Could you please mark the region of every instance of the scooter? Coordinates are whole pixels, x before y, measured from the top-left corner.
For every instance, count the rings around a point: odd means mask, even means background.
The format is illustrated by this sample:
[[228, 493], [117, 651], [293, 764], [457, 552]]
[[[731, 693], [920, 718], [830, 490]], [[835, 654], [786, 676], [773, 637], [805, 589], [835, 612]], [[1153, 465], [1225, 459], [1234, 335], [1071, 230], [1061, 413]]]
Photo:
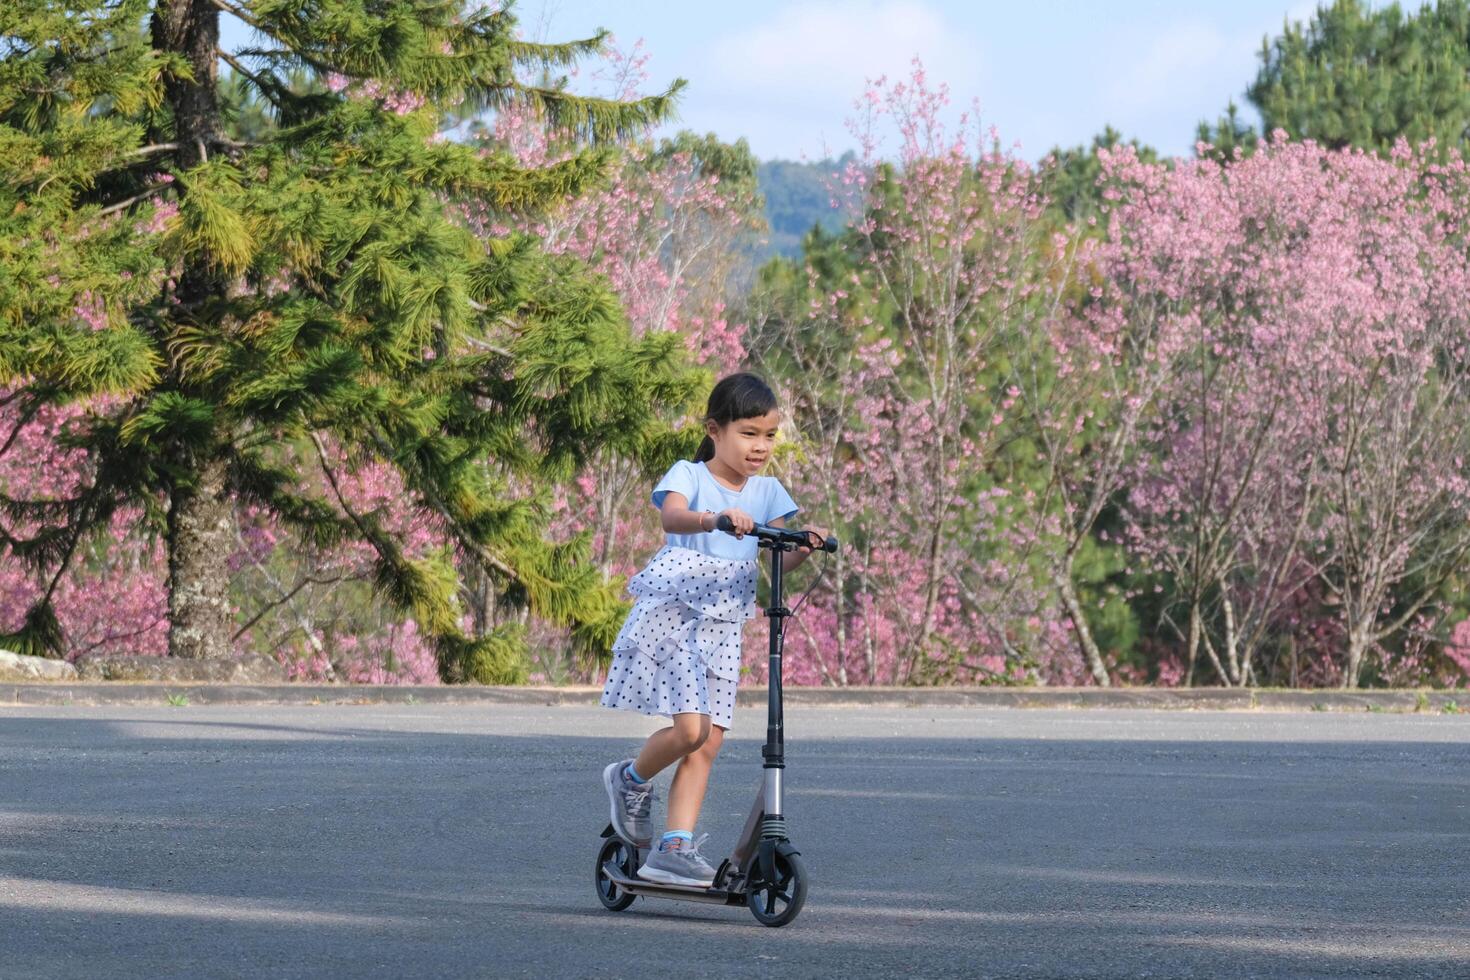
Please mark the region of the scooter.
[[[595, 870], [595, 885], [599, 900], [610, 911], [626, 910], [638, 896], [748, 907], [759, 923], [775, 928], [795, 920], [804, 903], [809, 881], [798, 851], [788, 837], [783, 805], [782, 776], [785, 767], [782, 686], [782, 655], [785, 619], [793, 613], [783, 605], [783, 554], [811, 544], [807, 531], [757, 524], [751, 533], [758, 539], [758, 546], [771, 552], [771, 602], [765, 612], [770, 621], [767, 737], [763, 749], [763, 780], [732, 854], [720, 863], [711, 886], [703, 887], [656, 883], [636, 877], [645, 851], [620, 838], [611, 823], [603, 830]], [[836, 538], [824, 538], [819, 550], [829, 553], [837, 551]], [[733, 524], [722, 514], [717, 525], [720, 530], [733, 534]]]

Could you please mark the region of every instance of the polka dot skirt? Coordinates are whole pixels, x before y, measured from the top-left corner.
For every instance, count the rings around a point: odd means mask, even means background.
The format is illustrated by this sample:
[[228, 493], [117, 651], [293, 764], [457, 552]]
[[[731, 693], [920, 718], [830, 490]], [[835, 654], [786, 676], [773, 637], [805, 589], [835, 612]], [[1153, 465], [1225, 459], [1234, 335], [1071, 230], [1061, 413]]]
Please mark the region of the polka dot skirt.
[[738, 682], [704, 671], [699, 663], [689, 660], [656, 664], [644, 656], [620, 656], [613, 661], [601, 700], [602, 706], [670, 718], [679, 713], [695, 713], [709, 715], [712, 724], [728, 730], [732, 727], [733, 710]]
[[629, 583], [629, 592], [638, 599], [613, 646], [614, 657], [600, 703], [607, 707], [663, 716], [691, 712], [710, 715], [713, 724], [729, 729], [739, 675], [742, 622], [754, 614], [756, 562], [721, 559], [681, 547], [664, 547]]

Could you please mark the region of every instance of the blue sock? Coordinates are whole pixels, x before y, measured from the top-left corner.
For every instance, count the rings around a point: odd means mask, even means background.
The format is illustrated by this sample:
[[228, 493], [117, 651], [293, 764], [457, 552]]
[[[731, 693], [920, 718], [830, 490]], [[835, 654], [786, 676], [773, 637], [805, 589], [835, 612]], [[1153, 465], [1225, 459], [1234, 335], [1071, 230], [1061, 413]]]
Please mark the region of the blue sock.
[[663, 834], [659, 846], [660, 850], [669, 850], [671, 846], [671, 842], [676, 840], [680, 841], [680, 846], [686, 845], [692, 843], [692, 832], [682, 831], [670, 831]]
[[633, 762], [629, 762], [624, 769], [624, 773], [629, 780], [640, 785], [648, 781], [639, 776], [635, 770]]

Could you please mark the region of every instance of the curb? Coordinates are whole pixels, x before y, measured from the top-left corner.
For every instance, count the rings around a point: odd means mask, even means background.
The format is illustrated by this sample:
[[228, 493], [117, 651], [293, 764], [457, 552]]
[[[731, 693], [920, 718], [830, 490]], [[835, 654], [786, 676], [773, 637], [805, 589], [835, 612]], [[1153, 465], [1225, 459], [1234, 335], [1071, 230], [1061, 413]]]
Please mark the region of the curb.
[[[887, 687], [824, 688], [787, 687], [784, 694], [789, 704], [828, 707], [979, 707], [1167, 710], [1436, 712], [1453, 713], [1470, 708], [1470, 692], [1419, 690], [1344, 691], [1340, 690], [1087, 688], [921, 688]], [[599, 687], [528, 687], [269, 684], [55, 683], [0, 683], [0, 705], [78, 705], [243, 704], [310, 705], [434, 704], [593, 705], [599, 702]], [[741, 688], [737, 704], [755, 707], [766, 702], [766, 687]]]

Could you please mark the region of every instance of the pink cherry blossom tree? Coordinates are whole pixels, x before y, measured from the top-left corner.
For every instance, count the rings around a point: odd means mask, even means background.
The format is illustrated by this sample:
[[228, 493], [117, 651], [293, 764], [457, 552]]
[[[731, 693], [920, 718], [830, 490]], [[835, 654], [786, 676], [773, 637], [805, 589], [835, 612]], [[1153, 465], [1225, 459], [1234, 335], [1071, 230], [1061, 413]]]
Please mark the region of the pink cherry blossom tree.
[[1130, 498], [1134, 546], [1172, 576], [1189, 624], [1181, 633], [1191, 664], [1201, 648], [1224, 684], [1250, 683], [1253, 652], [1287, 607], [1308, 608], [1286, 598], [1311, 586], [1337, 614], [1339, 684], [1357, 686], [1369, 655], [1423, 619], [1467, 554], [1466, 431], [1455, 422], [1470, 406], [1465, 368], [1466, 292], [1464, 164], [1455, 157], [1443, 164], [1403, 147], [1389, 161], [1354, 151], [1333, 152], [1277, 136], [1252, 157], [1220, 165], [1206, 158], [1168, 168], [1122, 160], [1112, 173], [1126, 185], [1113, 216], [1114, 280], [1128, 284], [1130, 310], [1159, 309], [1176, 321], [1183, 356], [1167, 378], [1163, 412], [1148, 433], [1150, 450]]
[[1325, 563], [1322, 582], [1338, 600], [1347, 651], [1341, 685], [1357, 687], [1369, 656], [1433, 607], [1441, 589], [1470, 556], [1470, 416], [1470, 271], [1465, 245], [1470, 228], [1470, 186], [1464, 161], [1454, 153], [1444, 165], [1400, 145], [1390, 162], [1352, 155], [1333, 158], [1328, 200], [1350, 216], [1338, 222], [1338, 243], [1329, 256], [1340, 271], [1333, 289], [1314, 296], [1323, 317], [1324, 350], [1306, 373], [1306, 391], [1323, 408], [1321, 442], [1328, 478], [1326, 530], [1331, 536], [1333, 561]]
[[[1129, 542], [1150, 567], [1168, 576], [1186, 613], [1182, 629], [1166, 607], [1163, 620], [1184, 642], [1189, 684], [1202, 648], [1222, 683], [1240, 685], [1252, 679], [1252, 654], [1274, 609], [1302, 574], [1298, 545], [1315, 496], [1310, 444], [1297, 411], [1283, 403], [1291, 384], [1280, 346], [1298, 336], [1279, 327], [1293, 315], [1281, 299], [1292, 292], [1277, 281], [1258, 281], [1237, 275], [1236, 264], [1259, 265], [1271, 246], [1252, 234], [1255, 200], [1241, 200], [1241, 180], [1225, 181], [1222, 168], [1208, 160], [1172, 168], [1141, 163], [1131, 150], [1103, 155], [1108, 196], [1115, 200], [1108, 239], [1100, 251], [1116, 306], [1135, 322], [1148, 322], [1155, 345], [1142, 359], [1137, 390], [1105, 394], [1106, 401], [1125, 405], [1144, 444], [1127, 467]], [[1141, 420], [1134, 408], [1150, 400], [1157, 402]], [[1217, 619], [1222, 631], [1217, 643], [1208, 628]], [[1305, 470], [1290, 464], [1306, 454]]]
[[[793, 416], [789, 479], [809, 508], [808, 519], [833, 525], [846, 543], [830, 583], [815, 594], [805, 624], [812, 679], [830, 683], [929, 683], [1038, 677], [1052, 618], [1029, 573], [1016, 570], [1015, 557], [1024, 546], [1001, 517], [1009, 492], [997, 483], [995, 463], [1016, 408], [997, 381], [1010, 337], [1033, 328], [1047, 315], [1048, 267], [1038, 176], [1020, 158], [995, 150], [993, 133], [982, 132], [974, 112], [946, 125], [947, 90], [930, 86], [917, 62], [908, 79], [876, 82], [860, 102], [852, 127], [865, 153], [835, 180], [834, 199], [857, 216], [841, 244], [858, 261], [846, 272], [808, 270], [797, 308], [763, 312], [755, 333], [757, 358], [783, 381]], [[883, 159], [882, 136], [891, 131], [899, 140], [892, 159]]]
[[[143, 514], [134, 508], [115, 512], [103, 533], [85, 541], [62, 561], [43, 561], [33, 568], [13, 559], [0, 564], [0, 632], [18, 631], [27, 610], [49, 591], [57, 611], [56, 627], [67, 640], [71, 659], [89, 654], [164, 653], [168, 643], [161, 549], [156, 536], [148, 535]], [[81, 406], [51, 407], [13, 391], [0, 395], [0, 494], [7, 500], [62, 506], [88, 483], [90, 463], [85, 454], [64, 445], [67, 426], [85, 412]], [[40, 527], [34, 521], [0, 518], [0, 534], [8, 540], [33, 538]]]
[[[1036, 449], [1030, 465], [1039, 475], [1039, 486], [1021, 486], [1027, 531], [1070, 626], [1090, 681], [1103, 687], [1112, 683], [1077, 587], [1077, 559], [1093, 544], [1097, 521], [1123, 490], [1143, 426], [1155, 410], [1157, 394], [1172, 371], [1177, 350], [1171, 321], [1155, 307], [1135, 302], [1130, 287], [1106, 275], [1119, 261], [1118, 240], [1098, 240], [1073, 233], [1057, 233], [1050, 243], [1062, 277], [1074, 284], [1072, 296], [1057, 295], [1039, 330], [1017, 333], [1006, 355], [1010, 370], [1005, 403], [1020, 405], [1022, 433]], [[1102, 283], [1081, 287], [1095, 277]]]

